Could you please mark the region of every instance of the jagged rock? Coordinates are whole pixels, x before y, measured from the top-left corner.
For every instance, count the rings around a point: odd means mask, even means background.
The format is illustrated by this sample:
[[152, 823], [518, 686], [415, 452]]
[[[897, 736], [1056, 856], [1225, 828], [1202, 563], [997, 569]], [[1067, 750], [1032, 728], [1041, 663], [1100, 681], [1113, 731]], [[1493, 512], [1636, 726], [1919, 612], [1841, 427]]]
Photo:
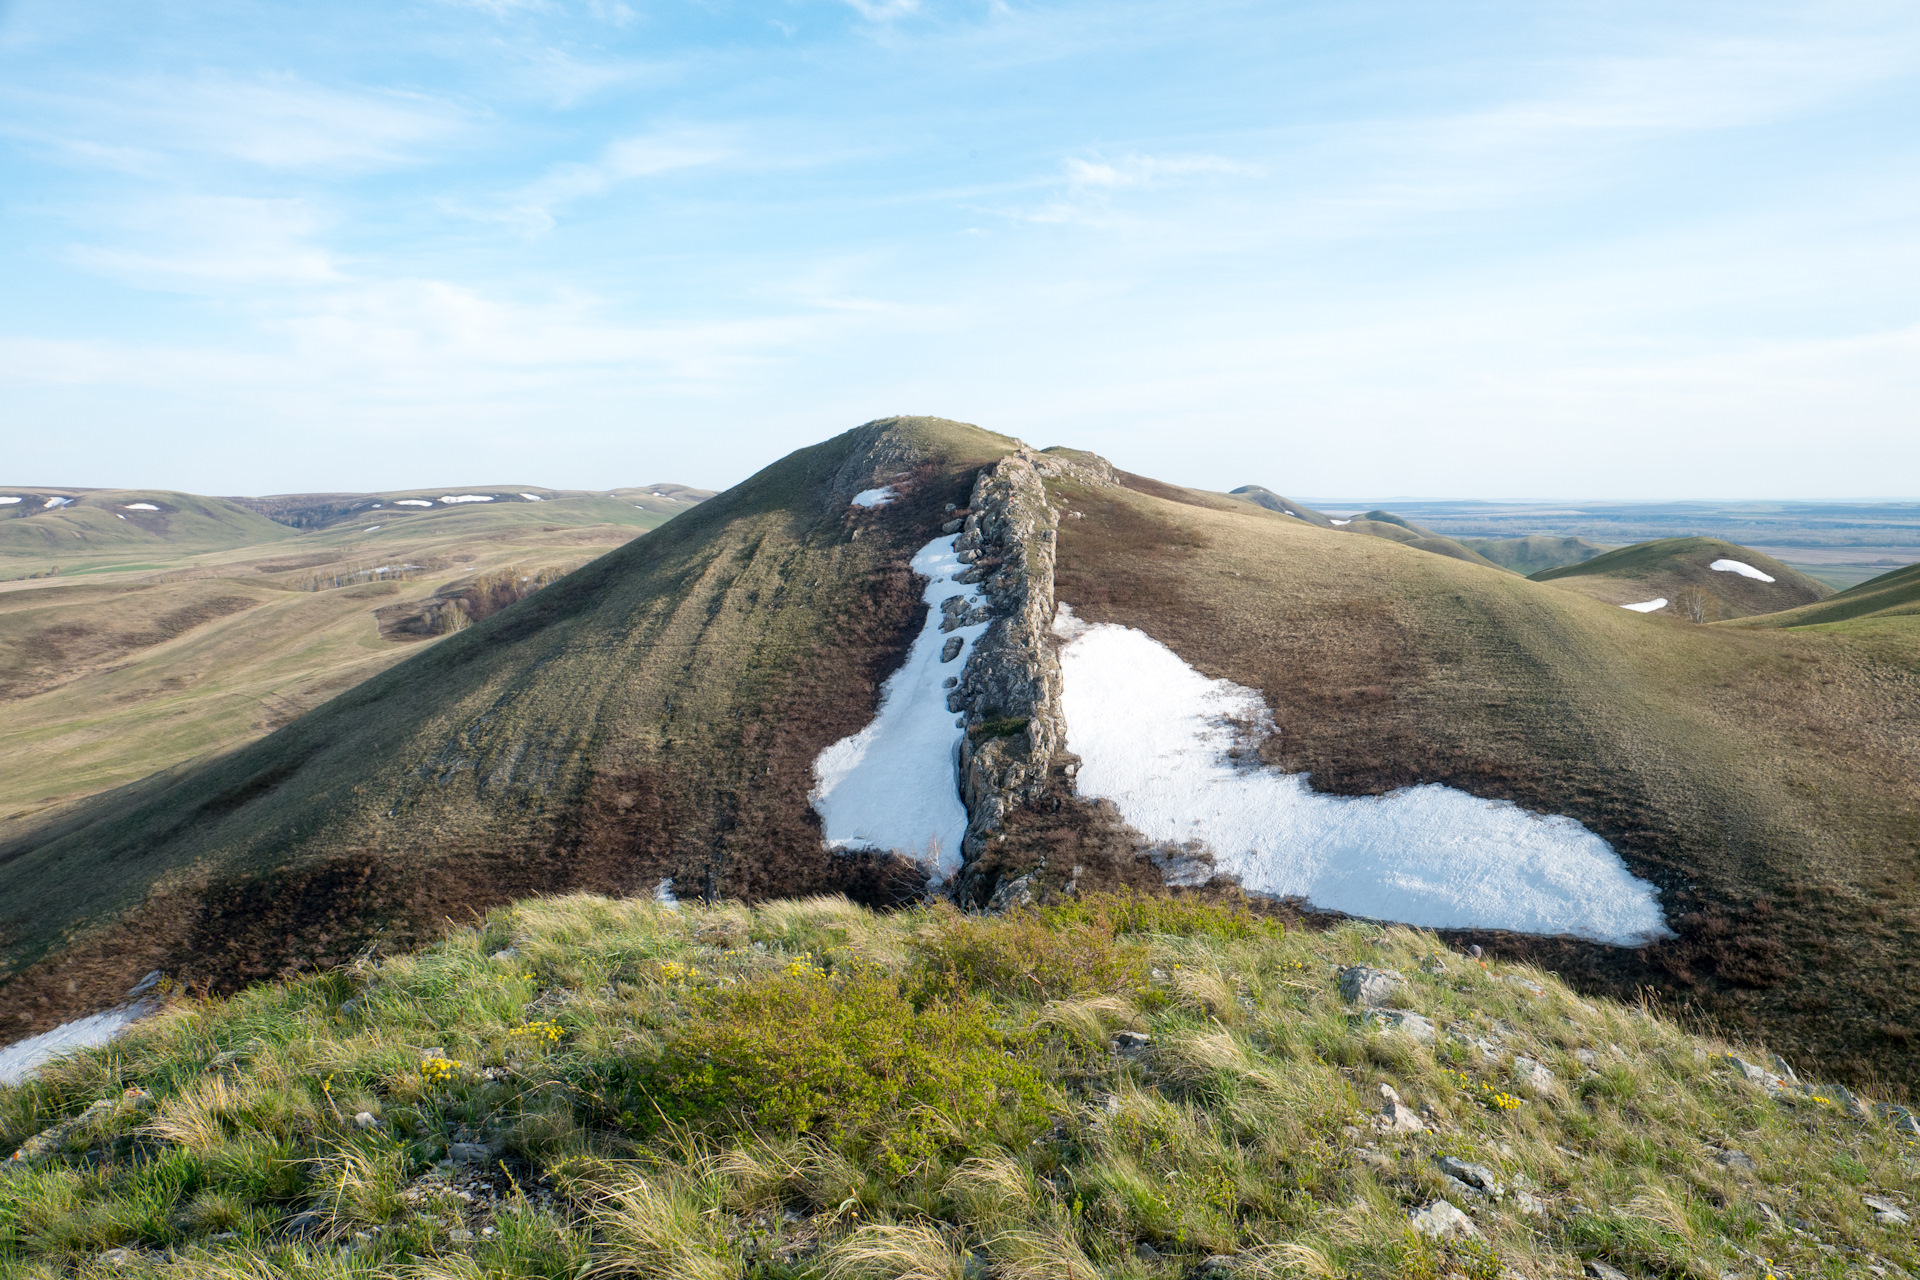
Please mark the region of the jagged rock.
[[1493, 1172], [1484, 1166], [1464, 1161], [1452, 1156], [1434, 1156], [1433, 1162], [1442, 1173], [1460, 1181], [1490, 1196], [1497, 1198], [1504, 1194], [1505, 1189]]
[[1750, 1174], [1756, 1172], [1757, 1166], [1750, 1156], [1741, 1151], [1729, 1149], [1720, 1153], [1716, 1158], [1722, 1165], [1734, 1172]]
[[1457, 1236], [1477, 1237], [1481, 1234], [1470, 1218], [1458, 1208], [1444, 1200], [1437, 1200], [1419, 1209], [1409, 1211], [1411, 1226], [1432, 1239], [1445, 1239]]
[[1873, 1210], [1876, 1222], [1882, 1226], [1905, 1225], [1910, 1223], [1911, 1219], [1901, 1206], [1889, 1199], [1878, 1196], [1863, 1196], [1862, 1201], [1867, 1207]]
[[449, 1145], [449, 1157], [458, 1165], [486, 1165], [491, 1164], [496, 1154], [492, 1145], [484, 1142], [454, 1142]]
[[1584, 1266], [1585, 1274], [1593, 1280], [1630, 1280], [1625, 1274], [1604, 1262], [1597, 1260], [1588, 1260]]
[[1034, 900], [1032, 885], [1033, 875], [1028, 875], [1009, 880], [1003, 881], [995, 890], [986, 908], [989, 912], [1000, 913], [1030, 905]]
[[959, 636], [950, 636], [945, 642], [942, 649], [940, 659], [942, 663], [950, 662], [957, 658], [964, 645], [964, 638]]
[[1821, 1086], [1820, 1092], [1831, 1097], [1844, 1113], [1857, 1120], [1867, 1121], [1875, 1118], [1872, 1106], [1843, 1086], [1837, 1085]]
[[1126, 1056], [1137, 1056], [1150, 1052], [1152, 1047], [1152, 1037], [1144, 1033], [1129, 1031], [1115, 1032], [1110, 1041], [1110, 1051], [1116, 1054]]
[[1789, 1064], [1778, 1053], [1770, 1055], [1774, 1071], [1778, 1077], [1788, 1083], [1797, 1085], [1801, 1082]]
[[964, 518], [960, 518], [946, 521], [942, 526], [942, 534], [953, 534], [959, 532], [965, 522]]
[[162, 980], [163, 972], [157, 969], [148, 973], [133, 987], [126, 993], [130, 997], [141, 995], [157, 987]]
[[953, 689], [958, 685], [959, 681], [957, 676], [948, 676], [943, 681], [941, 686], [945, 689]]
[[1449, 1038], [1455, 1042], [1477, 1050], [1486, 1062], [1497, 1062], [1501, 1055], [1500, 1048], [1486, 1038], [1473, 1035], [1470, 1028], [1456, 1027], [1449, 1029]]
[[1502, 981], [1519, 988], [1534, 998], [1540, 998], [1546, 996], [1546, 989], [1540, 984], [1522, 975], [1503, 975]]
[[1443, 1175], [1441, 1180], [1445, 1190], [1456, 1198], [1466, 1201], [1488, 1201], [1492, 1198], [1481, 1190], [1455, 1177]]
[[1771, 1090], [1783, 1087], [1784, 1082], [1780, 1076], [1742, 1058], [1733, 1054], [1728, 1054], [1724, 1060], [1748, 1081]]
[[1510, 1202], [1515, 1211], [1530, 1216], [1546, 1216], [1547, 1208], [1545, 1203], [1524, 1189], [1515, 1189], [1510, 1194]]
[[1895, 1131], [1903, 1136], [1911, 1138], [1920, 1138], [1920, 1121], [1907, 1109], [1903, 1107], [1883, 1104], [1881, 1110], [1891, 1123]]
[[1339, 976], [1339, 985], [1342, 996], [1350, 1003], [1373, 1007], [1381, 1007], [1400, 994], [1405, 986], [1405, 978], [1398, 971], [1377, 969], [1362, 965], [1341, 969]]

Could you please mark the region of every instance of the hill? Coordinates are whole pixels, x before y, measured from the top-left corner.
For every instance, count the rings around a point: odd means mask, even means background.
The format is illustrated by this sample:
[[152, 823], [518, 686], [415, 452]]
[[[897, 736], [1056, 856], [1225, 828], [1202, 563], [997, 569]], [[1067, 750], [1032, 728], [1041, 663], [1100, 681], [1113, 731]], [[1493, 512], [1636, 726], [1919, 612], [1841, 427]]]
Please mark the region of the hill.
[[[11, 966], [0, 1011], [29, 1030], [113, 998], [151, 967], [215, 989], [344, 962], [375, 935], [396, 946], [435, 935], [445, 918], [527, 894], [575, 888], [755, 900], [826, 889], [882, 903], [916, 895], [934, 872], [971, 904], [1224, 878], [1353, 914], [1431, 923], [1561, 972], [1591, 992], [1654, 991], [1851, 1079], [1905, 1078], [1920, 1017], [1913, 860], [1920, 852], [1919, 634], [1693, 627], [1632, 614], [1574, 591], [1114, 470], [1090, 454], [1033, 449], [963, 424], [902, 418], [875, 423], [804, 451], [220, 760], [139, 783], [0, 848], [0, 916]], [[856, 792], [883, 817], [942, 804], [954, 814], [899, 837], [862, 838]]]
[[1455, 540], [1433, 532], [1384, 510], [1373, 510], [1339, 523], [1344, 532], [1363, 534], [1396, 542], [1430, 553], [1487, 567], [1500, 568], [1495, 562]]
[[1333, 528], [1333, 522], [1328, 516], [1260, 486], [1248, 485], [1233, 489], [1227, 496], [1241, 499], [1277, 513], [1293, 516], [1315, 525], [1326, 528]]
[[160, 563], [279, 541], [295, 536], [293, 531], [228, 500], [162, 491], [12, 489], [0, 494], [22, 500], [0, 506], [0, 580], [53, 570], [63, 573], [96, 571], [143, 562]]
[[1695, 1036], [1645, 1005], [1583, 1000], [1541, 970], [1453, 953], [1429, 933], [1354, 924], [1319, 933], [1223, 903], [1097, 897], [1054, 910], [994, 918], [934, 907], [879, 915], [830, 898], [706, 909], [577, 896], [503, 907], [425, 953], [254, 989], [232, 1002], [177, 1001], [112, 1048], [53, 1063], [32, 1086], [0, 1089], [0, 1146], [12, 1151], [0, 1221], [0, 1260], [23, 1275], [638, 1277], [642, 1280], [1027, 1278], [1657, 1276], [1912, 1274], [1915, 1118], [1884, 1098], [1802, 1081], [1759, 1048]]
[[[70, 553], [62, 572], [0, 586], [0, 841], [67, 803], [262, 735], [435, 640], [669, 518], [631, 503], [598, 498], [499, 508], [463, 504], [370, 525], [358, 519], [298, 533], [244, 509], [225, 535], [265, 540], [224, 549], [214, 537], [187, 538], [186, 520], [176, 518], [162, 541], [141, 529], [134, 564], [116, 565], [95, 546]], [[225, 501], [187, 497], [175, 509], [221, 508]]]
[[1661, 600], [1669, 602], [1652, 610], [1678, 613], [1691, 602], [1691, 620], [1708, 622], [1774, 612], [1825, 599], [1834, 593], [1831, 588], [1757, 551], [1711, 537], [1662, 539], [1623, 547], [1577, 564], [1538, 572], [1532, 578], [1622, 606], [1638, 606]]
[[1840, 624], [1906, 617], [1920, 612], [1920, 563], [1894, 570], [1817, 602], [1752, 619], [1747, 625], [1778, 627], [1793, 627]]
[[1461, 545], [1500, 566], [1527, 577], [1545, 570], [1579, 564], [1605, 553], [1609, 548], [1578, 537], [1560, 537], [1548, 535], [1528, 535], [1520, 537], [1498, 539], [1466, 537], [1455, 538]]

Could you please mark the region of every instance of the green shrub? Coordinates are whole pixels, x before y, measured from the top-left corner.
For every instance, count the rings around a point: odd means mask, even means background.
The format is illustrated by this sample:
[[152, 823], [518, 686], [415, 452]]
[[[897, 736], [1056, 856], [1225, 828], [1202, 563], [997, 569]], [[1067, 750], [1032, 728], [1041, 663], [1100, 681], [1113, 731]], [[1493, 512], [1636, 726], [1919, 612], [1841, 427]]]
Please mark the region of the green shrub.
[[1136, 994], [1146, 987], [1146, 948], [1140, 943], [1117, 941], [1111, 929], [1097, 922], [1049, 921], [1033, 914], [999, 918], [966, 917], [951, 911], [938, 912], [915, 940], [917, 985], [923, 997], [989, 993], [1033, 1002], [1094, 994]]
[[1105, 930], [1109, 935], [1154, 934], [1234, 940], [1258, 938], [1277, 939], [1285, 936], [1284, 922], [1256, 914], [1242, 902], [1207, 901], [1191, 897], [1151, 897], [1129, 892], [1086, 894], [1067, 902], [1041, 909], [1040, 918], [1053, 928], [1083, 923]]
[[[706, 1131], [790, 1136], [807, 1133], [853, 1153], [871, 1154], [894, 1176], [904, 1176], [941, 1151], [962, 1151], [990, 1135], [997, 1113], [1028, 1110], [1039, 1098], [1041, 1083], [1033, 1069], [1007, 1053], [1008, 1038], [995, 1027], [985, 1006], [965, 998], [932, 1001], [918, 1009], [903, 996], [896, 980], [873, 970], [830, 976], [788, 970], [700, 997], [695, 1020], [675, 1034], [643, 1078], [657, 1120], [682, 1122]], [[647, 1128], [644, 1112], [633, 1116]]]

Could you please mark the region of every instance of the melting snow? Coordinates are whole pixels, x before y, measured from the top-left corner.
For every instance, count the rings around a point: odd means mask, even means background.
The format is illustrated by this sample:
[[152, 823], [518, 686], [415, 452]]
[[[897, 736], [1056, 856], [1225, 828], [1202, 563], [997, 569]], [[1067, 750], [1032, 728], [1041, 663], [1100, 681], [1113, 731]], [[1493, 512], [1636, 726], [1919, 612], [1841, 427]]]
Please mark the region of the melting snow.
[[429, 500], [414, 499], [396, 500], [395, 506], [424, 507], [430, 507], [434, 504]]
[[452, 495], [444, 496], [439, 500], [444, 504], [456, 504], [482, 502], [490, 502], [494, 500], [492, 496], [470, 495]]
[[[903, 664], [883, 685], [879, 712], [867, 728], [826, 748], [815, 761], [811, 803], [821, 817], [827, 843], [831, 848], [889, 850], [927, 862], [935, 880], [942, 880], [960, 868], [967, 816], [958, 791], [957, 752], [964, 730], [946, 704], [945, 678], [962, 674], [975, 643], [991, 623], [984, 622], [943, 632], [941, 603], [959, 594], [970, 607], [980, 602], [979, 589], [950, 581], [964, 567], [953, 548], [957, 538], [949, 535], [926, 544], [912, 560], [913, 571], [927, 580], [923, 593], [929, 613]], [[943, 663], [940, 656], [950, 636], [963, 641], [955, 659]]]
[[1077, 784], [1083, 794], [1112, 800], [1128, 823], [1165, 848], [1196, 842], [1212, 851], [1218, 870], [1237, 876], [1249, 891], [1305, 898], [1319, 908], [1427, 927], [1489, 927], [1541, 934], [1567, 934], [1632, 946], [1668, 934], [1653, 886], [1632, 876], [1608, 844], [1571, 818], [1536, 814], [1437, 785], [1416, 786], [1373, 798], [1315, 794], [1305, 777], [1237, 763], [1228, 753], [1247, 735], [1271, 732], [1271, 718], [1259, 691], [1203, 676], [1163, 645], [1131, 627], [1080, 624], [1063, 604], [1055, 631], [1069, 641], [1062, 653], [1067, 746], [1083, 760]]
[[140, 503], [126, 504], [126, 510], [145, 511], [157, 511], [160, 509], [154, 504], [142, 502]]
[[1330, 523], [1336, 526], [1344, 526], [1351, 523], [1351, 519], [1330, 518]]
[[47, 1032], [17, 1042], [0, 1049], [0, 1085], [16, 1085], [28, 1079], [45, 1063], [66, 1054], [107, 1044], [135, 1021], [155, 1011], [156, 1004], [142, 1001], [66, 1023]]
[[655, 901], [660, 904], [672, 908], [677, 909], [679, 901], [673, 890], [673, 877], [669, 875], [661, 879], [655, 888], [653, 896]]
[[519, 494], [523, 499], [534, 502], [538, 502], [543, 500], [540, 495], [524, 492]]
[[368, 526], [364, 531], [369, 532], [376, 531], [383, 527], [382, 525]]
[[71, 500], [64, 497], [49, 497], [43, 505], [44, 510], [65, 505]]
[[17, 496], [0, 496], [0, 505], [11, 505], [20, 503], [23, 500]]
[[1709, 568], [1716, 571], [1729, 572], [1768, 583], [1776, 582], [1775, 578], [1746, 563], [1729, 559], [1720, 559], [1710, 563]]
[[1666, 598], [1662, 597], [1653, 600], [1637, 603], [1632, 603], [1619, 606], [1625, 609], [1641, 613], [1650, 613], [1665, 608], [1669, 603]]
[[852, 506], [871, 508], [889, 504], [899, 496], [892, 486], [865, 490], [855, 495], [851, 501]]

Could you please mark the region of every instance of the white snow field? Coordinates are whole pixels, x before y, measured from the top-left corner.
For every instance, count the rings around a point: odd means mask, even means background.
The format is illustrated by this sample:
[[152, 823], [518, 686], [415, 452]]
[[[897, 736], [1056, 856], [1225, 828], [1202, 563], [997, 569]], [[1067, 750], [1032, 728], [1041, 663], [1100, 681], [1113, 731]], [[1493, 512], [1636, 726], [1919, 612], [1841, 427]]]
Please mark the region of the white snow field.
[[452, 495], [444, 496], [439, 500], [444, 504], [449, 505], [480, 502], [481, 503], [490, 502], [494, 500], [492, 496], [468, 494], [470, 495]]
[[[947, 710], [945, 678], [961, 676], [976, 641], [990, 627], [987, 621], [942, 632], [942, 603], [958, 594], [970, 608], [981, 600], [977, 587], [953, 583], [950, 579], [965, 567], [954, 552], [955, 535], [928, 542], [913, 558], [912, 570], [928, 580], [923, 595], [930, 611], [902, 666], [885, 681], [876, 718], [864, 729], [827, 747], [815, 761], [811, 804], [820, 815], [829, 848], [887, 850], [923, 860], [937, 883], [960, 869], [967, 816], [958, 791], [957, 756], [965, 719]], [[940, 661], [948, 639], [961, 637], [959, 652], [948, 662]]]
[[534, 502], [538, 502], [543, 500], [540, 495], [523, 492], [519, 494], [523, 499]]
[[49, 497], [43, 504], [43, 509], [49, 509], [54, 508], [68, 504], [72, 500], [62, 497]]
[[1625, 609], [1641, 613], [1650, 613], [1665, 608], [1669, 603], [1666, 598], [1662, 597], [1649, 601], [1627, 604], [1620, 606]]
[[1740, 561], [1722, 558], [1713, 562], [1708, 566], [1711, 570], [1729, 572], [1768, 583], [1774, 583], [1776, 579], [1752, 566]]
[[41, 1066], [57, 1057], [80, 1050], [107, 1044], [134, 1022], [156, 1010], [153, 1002], [140, 1001], [63, 1024], [50, 1031], [17, 1042], [0, 1049], [0, 1085], [16, 1085], [30, 1078]]
[[1351, 523], [1351, 519], [1330, 518], [1330, 523], [1336, 526], [1344, 526]]
[[416, 499], [404, 499], [396, 501], [394, 505], [398, 506], [419, 507], [430, 507], [434, 504], [430, 500]]
[[23, 500], [18, 496], [0, 496], [0, 505], [11, 505], [18, 504]]
[[1314, 907], [1424, 927], [1485, 927], [1637, 945], [1669, 934], [1652, 885], [1633, 877], [1606, 842], [1567, 817], [1535, 815], [1509, 802], [1491, 802], [1432, 783], [1376, 797], [1339, 797], [1312, 792], [1305, 777], [1237, 763], [1227, 755], [1245, 732], [1270, 733], [1271, 718], [1259, 691], [1198, 674], [1173, 652], [1137, 629], [1080, 623], [1063, 604], [1054, 630], [1068, 641], [1062, 653], [1068, 749], [1081, 756], [1078, 791], [1113, 802], [1129, 825], [1165, 847], [1198, 841], [1213, 853], [1216, 866], [1254, 892], [1306, 898]]
[[159, 509], [155, 504], [140, 502], [141, 503], [126, 504], [126, 510], [145, 511], [158, 511]]
[[899, 496], [892, 486], [885, 487], [865, 490], [855, 495], [851, 501], [851, 505], [868, 508], [872, 508], [889, 504]]

